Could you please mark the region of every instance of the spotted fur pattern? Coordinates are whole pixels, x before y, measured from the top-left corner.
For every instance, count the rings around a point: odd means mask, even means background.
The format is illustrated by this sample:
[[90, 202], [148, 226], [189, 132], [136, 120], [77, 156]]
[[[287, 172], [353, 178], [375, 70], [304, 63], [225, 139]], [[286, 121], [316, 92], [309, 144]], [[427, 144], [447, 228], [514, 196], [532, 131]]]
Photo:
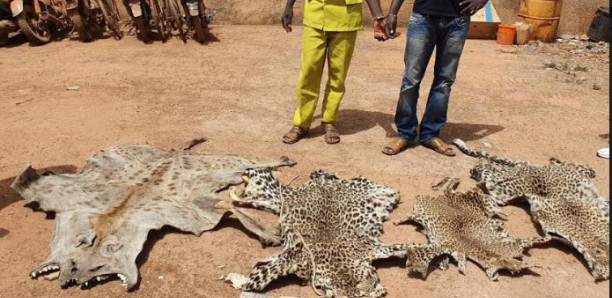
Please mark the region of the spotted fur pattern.
[[[137, 285], [138, 271], [136, 260], [151, 229], [159, 229], [166, 225], [198, 235], [215, 227], [223, 216], [223, 212], [217, 211], [215, 206], [220, 200], [215, 193], [232, 184], [241, 183], [241, 173], [248, 168], [275, 167], [294, 164], [287, 158], [269, 161], [252, 160], [236, 156], [195, 154], [190, 152], [190, 148], [205, 140], [199, 138], [189, 143], [184, 149], [167, 151], [148, 145], [121, 145], [104, 150], [102, 155], [90, 158], [80, 174], [40, 175], [29, 165], [13, 183], [11, 187], [29, 202], [37, 202], [43, 210], [55, 212], [55, 227], [51, 243], [51, 256], [30, 273], [33, 278], [53, 272], [58, 273], [60, 285], [65, 286], [76, 284], [85, 287], [112, 276], [118, 276], [127, 290]], [[247, 228], [254, 227], [257, 234], [259, 227], [246, 213], [239, 212], [239, 218]]]
[[472, 260], [485, 270], [488, 277], [492, 280], [498, 280], [498, 271], [503, 269], [515, 273], [531, 266], [520, 260], [523, 251], [534, 243], [547, 241], [547, 239], [538, 237], [527, 239], [510, 239], [500, 220], [495, 217], [500, 211], [481, 190], [476, 189], [463, 193], [453, 192], [459, 182], [455, 180], [445, 189], [444, 194], [436, 197], [426, 196], [418, 196], [414, 208], [413, 213], [399, 223], [410, 221], [420, 224], [428, 238], [428, 244], [417, 244], [409, 247], [407, 264], [411, 266], [412, 270], [421, 274], [425, 277], [432, 260], [438, 257], [444, 257], [438, 267], [445, 270], [448, 266], [448, 256], [452, 257], [457, 263], [461, 273], [465, 273], [467, 260]]
[[284, 241], [283, 252], [256, 264], [247, 278], [236, 274], [228, 274], [223, 278], [232, 282], [234, 286], [246, 291], [261, 291], [272, 281], [282, 276], [293, 274], [306, 281], [310, 281], [315, 291], [326, 296], [367, 296], [378, 297], [383, 295], [386, 291], [379, 281], [375, 269], [371, 264], [373, 260], [395, 256], [404, 256], [406, 249], [404, 245], [383, 245], [378, 239], [382, 232], [382, 225], [399, 199], [399, 193], [394, 189], [377, 184], [361, 177], [348, 180], [340, 180], [337, 176], [320, 171], [313, 172], [307, 185], [296, 188], [282, 185], [274, 178], [269, 170], [261, 169], [246, 170], [246, 174], [248, 183], [242, 196], [233, 195], [235, 200], [278, 213], [280, 213], [281, 234]]
[[467, 155], [487, 160], [490, 163], [482, 163], [476, 166], [471, 170], [472, 178], [476, 180], [499, 205], [505, 205], [511, 200], [517, 198], [526, 198], [530, 205], [530, 212], [534, 220], [538, 223], [545, 234], [560, 239], [574, 247], [583, 255], [593, 276], [597, 279], [609, 279], [609, 200], [600, 197], [594, 182], [595, 171], [589, 166], [563, 162], [554, 158], [550, 160], [549, 164], [539, 166], [524, 162], [510, 162], [506, 159], [490, 155], [485, 152], [479, 152], [468, 148], [462, 140], [454, 140], [455, 145]]

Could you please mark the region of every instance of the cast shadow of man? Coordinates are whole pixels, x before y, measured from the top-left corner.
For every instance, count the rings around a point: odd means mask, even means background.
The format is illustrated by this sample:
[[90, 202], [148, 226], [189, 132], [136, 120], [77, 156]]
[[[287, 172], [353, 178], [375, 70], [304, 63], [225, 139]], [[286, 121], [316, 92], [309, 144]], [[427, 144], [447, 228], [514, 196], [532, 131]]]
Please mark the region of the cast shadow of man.
[[[394, 115], [381, 112], [368, 111], [351, 109], [339, 110], [339, 117], [338, 128], [341, 135], [351, 135], [372, 129], [379, 126], [383, 128], [387, 138], [397, 136], [397, 133], [393, 126], [394, 122]], [[467, 123], [459, 123], [449, 122], [443, 129], [440, 137], [445, 140], [450, 141], [455, 138], [459, 138], [465, 141], [473, 141], [481, 139], [503, 130], [504, 126], [494, 125]], [[306, 137], [309, 138], [315, 138], [321, 136], [325, 133], [323, 127], [320, 125], [313, 128]], [[321, 119], [319, 114], [315, 119]]]

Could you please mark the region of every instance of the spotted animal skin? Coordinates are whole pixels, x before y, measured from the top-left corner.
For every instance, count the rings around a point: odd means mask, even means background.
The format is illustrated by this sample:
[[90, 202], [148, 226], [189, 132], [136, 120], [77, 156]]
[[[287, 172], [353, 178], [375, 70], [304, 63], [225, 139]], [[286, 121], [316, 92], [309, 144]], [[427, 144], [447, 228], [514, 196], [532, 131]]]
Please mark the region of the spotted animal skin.
[[443, 269], [448, 268], [449, 255], [457, 262], [460, 272], [465, 274], [467, 259], [474, 261], [484, 269], [491, 280], [497, 280], [499, 270], [505, 269], [514, 274], [532, 266], [520, 260], [524, 250], [536, 243], [548, 241], [544, 238], [536, 237], [528, 239], [510, 239], [500, 220], [494, 217], [502, 211], [485, 195], [478, 188], [464, 193], [453, 192], [459, 184], [458, 180], [452, 180], [442, 195], [434, 197], [430, 196], [418, 196], [412, 214], [396, 223], [401, 223], [412, 221], [422, 225], [428, 238], [428, 244], [413, 244], [408, 249], [407, 264], [415, 271], [426, 277], [430, 263], [437, 257], [443, 257], [438, 268]]
[[[230, 185], [240, 183], [242, 172], [249, 168], [271, 168], [294, 164], [286, 158], [268, 161], [251, 160], [235, 156], [191, 154], [189, 149], [205, 140], [199, 139], [193, 141], [183, 149], [167, 151], [148, 145], [121, 145], [104, 150], [102, 156], [90, 158], [80, 174], [40, 175], [29, 165], [13, 183], [11, 187], [29, 202], [37, 202], [43, 210], [55, 212], [55, 227], [50, 246], [52, 255], [31, 272], [32, 278], [51, 273], [58, 274], [61, 287], [77, 284], [84, 287], [116, 275], [123, 281], [122, 285], [127, 289], [134, 287], [138, 280], [138, 269], [135, 262], [151, 229], [159, 229], [166, 225], [198, 235], [215, 227], [227, 211], [216, 211], [215, 206], [220, 200], [215, 193]], [[243, 212], [236, 211], [238, 216], [247, 228], [254, 225]]]
[[461, 151], [470, 156], [487, 160], [490, 163], [482, 163], [474, 167], [471, 171], [471, 175], [497, 204], [504, 205], [516, 198], [524, 198], [529, 202], [531, 216], [540, 226], [544, 233], [576, 248], [584, 257], [592, 274], [596, 280], [602, 280], [609, 279], [609, 201], [599, 196], [598, 191], [593, 180], [596, 172], [589, 166], [563, 162], [553, 158], [548, 165], [533, 165], [527, 162], [510, 160], [470, 149], [463, 141], [455, 139], [454, 143]]
[[399, 199], [399, 193], [394, 189], [377, 184], [361, 177], [341, 181], [337, 176], [319, 171], [313, 172], [307, 184], [297, 188], [281, 185], [267, 169], [252, 169], [245, 172], [248, 183], [242, 196], [231, 195], [237, 202], [244, 203], [280, 214], [281, 235], [284, 241], [283, 251], [279, 254], [257, 263], [248, 277], [233, 273], [228, 274], [221, 278], [231, 281], [234, 287], [247, 291], [261, 291], [272, 281], [282, 276], [293, 274], [305, 281], [310, 281], [317, 294], [339, 297], [371, 296], [376, 297], [382, 296], [386, 291], [379, 281], [375, 268], [370, 264], [374, 260], [393, 256], [404, 257], [406, 249], [404, 245], [382, 245], [378, 239], [382, 232], [382, 225]]

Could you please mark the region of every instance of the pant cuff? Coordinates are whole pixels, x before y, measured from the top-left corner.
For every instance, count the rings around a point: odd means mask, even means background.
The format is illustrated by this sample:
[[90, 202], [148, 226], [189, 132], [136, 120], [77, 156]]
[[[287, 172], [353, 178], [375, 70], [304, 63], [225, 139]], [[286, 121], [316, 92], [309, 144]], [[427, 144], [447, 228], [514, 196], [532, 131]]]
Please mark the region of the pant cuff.
[[426, 144], [439, 137], [435, 136], [429, 136], [431, 137], [422, 138], [420, 139], [420, 143], [422, 144]]
[[411, 142], [414, 141], [415, 137], [408, 137], [400, 135], [398, 135], [398, 138], [401, 139]]

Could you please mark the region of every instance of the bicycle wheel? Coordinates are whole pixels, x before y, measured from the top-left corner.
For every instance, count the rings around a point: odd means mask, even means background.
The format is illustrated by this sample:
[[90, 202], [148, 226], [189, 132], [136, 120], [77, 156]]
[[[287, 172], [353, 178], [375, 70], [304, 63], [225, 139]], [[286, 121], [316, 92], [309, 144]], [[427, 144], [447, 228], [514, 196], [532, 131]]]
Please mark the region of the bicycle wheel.
[[117, 13], [118, 9], [117, 9], [115, 1], [111, 0], [96, 0], [96, 2], [100, 8], [104, 17], [106, 23], [108, 27], [112, 32], [115, 39], [119, 40], [123, 37], [123, 33], [120, 28], [119, 23], [119, 14]]
[[200, 43], [204, 43], [206, 39], [206, 29], [202, 24], [201, 20], [199, 16], [192, 16], [191, 18], [194, 29], [195, 30], [194, 39]]
[[142, 16], [138, 16], [140, 17], [135, 17], [133, 18], [134, 24], [137, 30], [137, 35], [139, 39], [146, 43], [150, 42], [149, 33], [149, 26], [145, 21]]
[[26, 37], [32, 45], [37, 46], [45, 44], [51, 41], [51, 32], [50, 25], [42, 19], [40, 15], [35, 13], [34, 8], [28, 4], [24, 4], [23, 7], [23, 12], [17, 16], [17, 21], [18, 25], [21, 30], [22, 34], [26, 36]]
[[163, 9], [163, 5], [162, 1], [158, 0], [150, 0], [152, 3], [152, 7], [154, 11], [154, 15], [155, 25], [159, 35], [160, 39], [164, 42], [170, 37], [167, 31], [167, 26], [166, 22], [167, 22], [166, 16]]
[[9, 34], [7, 33], [4, 33], [0, 34], [0, 47], [6, 45], [8, 42], [9, 38]]
[[163, 0], [166, 1], [167, 7], [169, 8], [171, 17], [172, 17], [172, 21], [173, 27], [179, 31], [179, 32], [180, 37], [185, 44], [187, 41], [187, 30], [185, 30], [184, 25], [180, 11], [181, 11], [177, 2], [177, 0]]

